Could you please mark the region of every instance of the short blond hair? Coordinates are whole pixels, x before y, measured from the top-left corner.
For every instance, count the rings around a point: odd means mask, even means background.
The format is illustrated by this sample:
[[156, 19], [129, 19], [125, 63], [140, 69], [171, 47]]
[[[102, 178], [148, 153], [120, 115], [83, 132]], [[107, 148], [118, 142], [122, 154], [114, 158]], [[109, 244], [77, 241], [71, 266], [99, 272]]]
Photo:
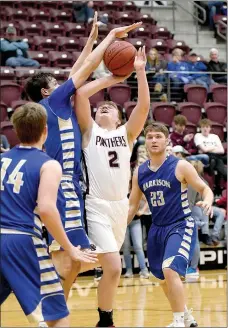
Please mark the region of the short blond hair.
[[22, 143], [31, 144], [38, 142], [40, 140], [45, 128], [47, 124], [47, 114], [45, 108], [41, 105], [33, 102], [29, 102], [21, 106], [16, 109], [11, 118], [13, 124], [16, 132], [19, 139]]

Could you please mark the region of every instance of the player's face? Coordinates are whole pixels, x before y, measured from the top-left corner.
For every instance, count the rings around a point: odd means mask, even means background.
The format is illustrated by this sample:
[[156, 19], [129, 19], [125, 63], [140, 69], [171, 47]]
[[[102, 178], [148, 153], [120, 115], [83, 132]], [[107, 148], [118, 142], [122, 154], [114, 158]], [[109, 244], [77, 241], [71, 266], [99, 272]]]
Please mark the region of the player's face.
[[102, 122], [107, 122], [107, 120], [111, 122], [116, 124], [116, 127], [119, 123], [120, 125], [120, 122], [118, 114], [118, 109], [112, 105], [107, 103], [99, 107], [96, 113], [96, 115], [95, 120], [97, 124], [102, 126]]
[[152, 131], [147, 133], [145, 141], [146, 147], [150, 155], [160, 154], [164, 152], [166, 152], [166, 148], [167, 146], [168, 140], [165, 135], [161, 132]]
[[201, 130], [203, 136], [208, 136], [210, 134], [211, 128], [210, 126], [203, 126], [202, 125]]

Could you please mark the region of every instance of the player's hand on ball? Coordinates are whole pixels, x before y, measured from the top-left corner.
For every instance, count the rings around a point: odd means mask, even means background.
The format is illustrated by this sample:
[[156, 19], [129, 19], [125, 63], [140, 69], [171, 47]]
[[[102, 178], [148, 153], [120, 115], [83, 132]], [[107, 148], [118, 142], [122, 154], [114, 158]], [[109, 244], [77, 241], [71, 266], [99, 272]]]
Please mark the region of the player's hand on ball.
[[201, 207], [204, 213], [211, 218], [213, 217], [213, 210], [212, 205], [205, 201], [200, 201], [196, 203], [196, 206]]
[[93, 41], [92, 42], [96, 41], [96, 40], [98, 36], [98, 31], [97, 16], [98, 18], [97, 10], [94, 15], [92, 28], [89, 36], [89, 40]]
[[134, 67], [136, 71], [138, 70], [145, 69], [145, 68], [147, 61], [145, 50], [145, 46], [141, 47], [143, 48], [140, 47], [138, 51], [136, 57], [135, 55]]
[[110, 34], [114, 36], [112, 37], [119, 38], [124, 38], [128, 36], [128, 32], [130, 32], [132, 30], [137, 28], [142, 25], [142, 22], [139, 22], [135, 23], [131, 25], [123, 27], [116, 28], [110, 31]]
[[69, 254], [72, 259], [72, 260], [77, 261], [88, 263], [95, 263], [99, 260], [97, 260], [97, 255], [92, 252], [89, 250], [85, 252], [80, 250], [81, 247], [79, 246], [75, 247], [73, 247]]

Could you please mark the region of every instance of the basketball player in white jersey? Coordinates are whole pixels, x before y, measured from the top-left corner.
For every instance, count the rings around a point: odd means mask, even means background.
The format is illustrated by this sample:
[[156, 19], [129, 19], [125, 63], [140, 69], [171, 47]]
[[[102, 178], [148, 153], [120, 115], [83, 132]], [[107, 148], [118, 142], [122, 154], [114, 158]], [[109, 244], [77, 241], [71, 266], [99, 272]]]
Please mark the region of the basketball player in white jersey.
[[[98, 290], [98, 310], [100, 317], [97, 327], [106, 327], [113, 326], [112, 314], [113, 302], [121, 273], [121, 260], [119, 252], [124, 240], [127, 225], [128, 207], [128, 200], [127, 196], [128, 192], [130, 176], [130, 159], [133, 143], [140, 133], [143, 128], [149, 113], [150, 101], [149, 87], [147, 81], [145, 69], [146, 61], [145, 48], [140, 48], [135, 59], [134, 66], [137, 75], [138, 85], [138, 101], [127, 123], [121, 126], [121, 121], [118, 108], [113, 102], [104, 102], [97, 110], [95, 121], [92, 119], [89, 98], [100, 90], [121, 82], [126, 78], [113, 76], [105, 77], [91, 82], [78, 89], [76, 93], [75, 109], [82, 135], [82, 146], [86, 162], [89, 185], [88, 192], [85, 203], [88, 229], [88, 235], [91, 242], [96, 245], [99, 262], [103, 269], [103, 275], [99, 283]], [[85, 271], [89, 268], [82, 267], [80, 271]]]

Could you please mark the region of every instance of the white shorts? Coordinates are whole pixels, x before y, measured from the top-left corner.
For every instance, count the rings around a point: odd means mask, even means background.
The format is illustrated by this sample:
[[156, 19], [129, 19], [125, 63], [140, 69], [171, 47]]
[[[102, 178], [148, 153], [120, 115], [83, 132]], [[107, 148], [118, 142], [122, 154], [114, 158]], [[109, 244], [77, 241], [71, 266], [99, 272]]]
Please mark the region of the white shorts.
[[85, 203], [86, 213], [86, 217], [88, 228], [88, 235], [90, 242], [96, 246], [96, 253], [101, 253], [118, 252], [124, 242], [127, 225], [127, 221], [129, 205], [129, 200], [128, 198], [118, 201], [110, 201], [99, 199], [89, 195], [87, 195]]

